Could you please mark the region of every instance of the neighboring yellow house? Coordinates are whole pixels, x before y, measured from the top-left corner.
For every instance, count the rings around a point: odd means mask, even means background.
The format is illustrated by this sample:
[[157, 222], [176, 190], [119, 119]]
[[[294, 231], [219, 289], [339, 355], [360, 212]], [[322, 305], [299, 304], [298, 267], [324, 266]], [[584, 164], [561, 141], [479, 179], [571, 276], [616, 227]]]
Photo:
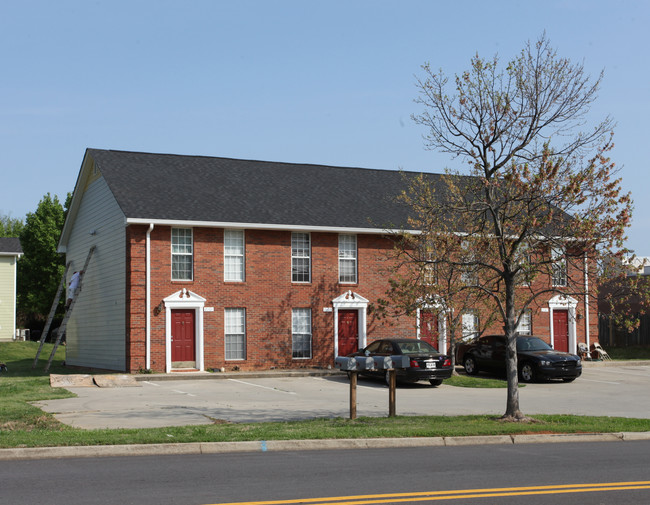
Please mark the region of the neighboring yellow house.
[[17, 238], [0, 238], [0, 341], [13, 341], [16, 330], [16, 298], [17, 276], [17, 261], [23, 254], [19, 239]]

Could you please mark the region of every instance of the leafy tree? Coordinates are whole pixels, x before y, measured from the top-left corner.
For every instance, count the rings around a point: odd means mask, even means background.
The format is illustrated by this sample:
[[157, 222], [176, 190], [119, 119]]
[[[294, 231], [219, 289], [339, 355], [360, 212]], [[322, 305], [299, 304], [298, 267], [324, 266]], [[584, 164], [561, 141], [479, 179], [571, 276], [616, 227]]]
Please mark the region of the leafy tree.
[[526, 308], [542, 303], [552, 292], [568, 297], [593, 295], [585, 281], [585, 273], [592, 282], [596, 277], [596, 267], [613, 254], [621, 254], [626, 229], [630, 222], [632, 206], [629, 194], [622, 194], [614, 165], [608, 157], [612, 144], [613, 123], [609, 117], [585, 130], [587, 114], [596, 96], [603, 74], [593, 81], [586, 75], [583, 67], [557, 55], [543, 34], [535, 44], [527, 43], [517, 58], [502, 66], [497, 56], [490, 60], [472, 57], [470, 69], [455, 77], [452, 91], [448, 78], [441, 72], [434, 73], [428, 64], [423, 66], [425, 77], [417, 81], [419, 96], [417, 101], [425, 110], [412, 118], [427, 129], [425, 140], [427, 148], [445, 152], [467, 164], [467, 177], [449, 169], [434, 188], [430, 179], [422, 178], [420, 185], [413, 185], [404, 198], [424, 216], [423, 229], [439, 230], [441, 248], [436, 251], [436, 261], [450, 269], [462, 269], [472, 274], [477, 281], [466, 286], [490, 300], [504, 329], [507, 343], [507, 399], [504, 420], [526, 420], [519, 407], [516, 343], [516, 328]]
[[[429, 208], [438, 198], [435, 181], [422, 175], [415, 176], [403, 174], [408, 189], [399, 198], [413, 210], [408, 225], [409, 230], [419, 230], [419, 234], [405, 231], [392, 235], [395, 248], [389, 253], [390, 261], [386, 272], [389, 277], [388, 299], [380, 299], [373, 308], [380, 317], [398, 317], [402, 315], [412, 316], [418, 310], [435, 312], [438, 319], [444, 318], [445, 337], [448, 345], [447, 352], [455, 366], [456, 347], [465, 333], [471, 333], [475, 336], [493, 323], [496, 314], [484, 292], [475, 289], [476, 273], [472, 268], [444, 260], [444, 251], [450, 250], [447, 243], [450, 239], [454, 244], [460, 240], [453, 230], [447, 229], [447, 222], [436, 215], [430, 213]], [[464, 326], [464, 317], [478, 318], [480, 314], [481, 325], [476, 324], [469, 328]], [[412, 198], [417, 194], [419, 199]]]
[[13, 218], [9, 215], [0, 215], [0, 237], [19, 237], [24, 225], [23, 221], [17, 218]]
[[57, 253], [57, 246], [65, 218], [64, 208], [59, 201], [57, 196], [52, 196], [48, 193], [41, 199], [35, 212], [27, 214], [25, 224], [20, 235], [21, 244], [24, 255], [18, 263], [18, 272], [19, 282], [17, 288], [17, 303], [20, 316], [24, 322], [44, 321], [49, 311], [64, 270], [64, 258]]

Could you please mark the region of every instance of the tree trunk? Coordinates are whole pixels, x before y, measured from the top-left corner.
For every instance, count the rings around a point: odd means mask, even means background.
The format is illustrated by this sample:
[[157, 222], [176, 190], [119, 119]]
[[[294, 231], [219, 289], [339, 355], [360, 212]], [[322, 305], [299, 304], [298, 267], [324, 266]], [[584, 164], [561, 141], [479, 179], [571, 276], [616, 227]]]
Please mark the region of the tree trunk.
[[507, 385], [507, 395], [506, 412], [501, 419], [515, 421], [524, 419], [525, 417], [519, 407], [519, 397], [518, 370], [516, 346], [515, 287], [515, 282], [513, 277], [507, 278], [505, 284], [506, 298], [505, 302], [506, 318], [506, 323], [504, 327], [506, 339], [506, 363]]

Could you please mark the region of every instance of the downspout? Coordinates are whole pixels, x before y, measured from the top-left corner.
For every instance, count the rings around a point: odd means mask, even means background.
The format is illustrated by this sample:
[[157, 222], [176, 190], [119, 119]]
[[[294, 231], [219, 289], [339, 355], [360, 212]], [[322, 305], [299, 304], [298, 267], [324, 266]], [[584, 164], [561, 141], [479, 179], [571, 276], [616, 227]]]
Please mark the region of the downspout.
[[154, 228], [154, 224], [150, 223], [149, 227], [146, 233], [146, 298], [145, 302], [146, 306], [146, 343], [145, 341], [146, 353], [145, 366], [148, 371], [151, 367], [151, 343], [150, 345], [151, 337], [151, 254], [150, 237], [151, 233]]
[[585, 307], [585, 337], [588, 350], [590, 346], [590, 326], [589, 303], [589, 285], [588, 262], [588, 258], [585, 250], [584, 257], [584, 271]]

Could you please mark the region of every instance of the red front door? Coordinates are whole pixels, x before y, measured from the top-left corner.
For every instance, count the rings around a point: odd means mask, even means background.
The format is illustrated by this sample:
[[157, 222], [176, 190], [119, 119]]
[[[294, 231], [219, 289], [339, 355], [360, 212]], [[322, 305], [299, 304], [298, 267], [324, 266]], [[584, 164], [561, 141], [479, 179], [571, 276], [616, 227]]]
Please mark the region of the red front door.
[[438, 349], [438, 319], [436, 314], [431, 311], [425, 310], [420, 310], [420, 339], [426, 341]]
[[358, 310], [338, 310], [338, 356], [345, 356], [355, 352], [359, 349], [358, 334]]
[[195, 310], [171, 310], [172, 342], [172, 362], [188, 362], [195, 361], [195, 337], [194, 324]]
[[553, 310], [553, 324], [554, 346], [555, 350], [568, 352], [568, 310]]

